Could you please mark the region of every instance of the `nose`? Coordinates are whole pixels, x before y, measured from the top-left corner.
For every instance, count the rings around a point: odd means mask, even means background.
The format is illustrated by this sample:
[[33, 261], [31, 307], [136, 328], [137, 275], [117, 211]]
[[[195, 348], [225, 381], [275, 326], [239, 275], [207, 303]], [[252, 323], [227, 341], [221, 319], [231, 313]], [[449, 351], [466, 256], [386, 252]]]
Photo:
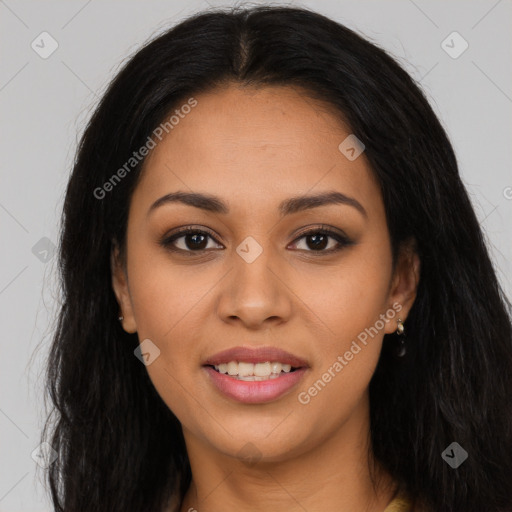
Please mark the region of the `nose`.
[[221, 289], [216, 312], [225, 323], [241, 323], [247, 329], [256, 330], [266, 326], [275, 326], [289, 320], [292, 313], [292, 294], [290, 283], [287, 283], [286, 272], [283, 266], [285, 262], [278, 263], [271, 255], [270, 250], [264, 250], [257, 259], [249, 263], [237, 254], [233, 255], [233, 270], [226, 276]]

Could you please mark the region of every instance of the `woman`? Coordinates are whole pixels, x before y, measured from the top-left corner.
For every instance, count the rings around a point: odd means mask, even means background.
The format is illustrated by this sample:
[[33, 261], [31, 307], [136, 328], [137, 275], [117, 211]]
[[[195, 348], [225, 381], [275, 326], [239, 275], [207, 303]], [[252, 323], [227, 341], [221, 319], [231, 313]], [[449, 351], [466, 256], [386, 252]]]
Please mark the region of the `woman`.
[[44, 434], [59, 456], [47, 474], [56, 511], [214, 511], [223, 510], [422, 511], [500, 512], [512, 510], [511, 482], [512, 412], [510, 405], [512, 353], [511, 308], [498, 282], [447, 136], [419, 88], [390, 56], [340, 24], [307, 10], [279, 6], [201, 13], [179, 24], [138, 51], [112, 82], [83, 135], [65, 199], [60, 250], [63, 302], [48, 368], [48, 388], [58, 416], [54, 425], [49, 418]]

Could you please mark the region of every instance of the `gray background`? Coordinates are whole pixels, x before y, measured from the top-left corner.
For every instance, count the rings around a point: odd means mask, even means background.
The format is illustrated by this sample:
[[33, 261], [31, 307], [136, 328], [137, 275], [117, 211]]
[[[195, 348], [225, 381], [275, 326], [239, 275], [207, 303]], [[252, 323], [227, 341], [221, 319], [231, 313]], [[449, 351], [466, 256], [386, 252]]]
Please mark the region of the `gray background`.
[[[34, 1], [0, 0], [0, 107], [1, 111], [0, 162], [1, 183], [0, 192], [0, 305], [2, 328], [0, 363], [0, 512], [25, 512], [51, 510], [42, 486], [43, 472], [30, 455], [37, 447], [44, 413], [42, 378], [58, 299], [55, 260], [51, 253], [52, 244], [57, 244], [60, 208], [78, 137], [96, 101], [119, 66], [142, 42], [192, 13], [210, 6], [228, 6], [231, 2], [181, 1]], [[390, 51], [421, 84], [452, 140], [464, 180], [487, 238], [499, 277], [509, 297], [512, 297], [511, 269], [512, 255], [512, 153], [512, 77], [512, 1], [471, 1], [379, 0], [375, 1], [308, 1], [288, 3], [307, 6], [344, 23]], [[440, 45], [455, 30], [470, 44], [466, 51], [454, 59]], [[43, 46], [38, 36], [45, 30], [59, 43], [56, 51], [45, 60], [30, 47], [33, 41]], [[462, 41], [452, 37], [447, 40], [452, 52], [462, 49]]]

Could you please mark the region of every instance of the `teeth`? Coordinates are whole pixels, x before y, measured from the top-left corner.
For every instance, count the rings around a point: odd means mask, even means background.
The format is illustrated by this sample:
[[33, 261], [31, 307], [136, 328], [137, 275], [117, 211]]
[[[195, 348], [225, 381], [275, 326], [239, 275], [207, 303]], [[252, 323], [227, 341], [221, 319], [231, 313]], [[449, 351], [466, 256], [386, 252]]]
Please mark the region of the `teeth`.
[[265, 380], [269, 378], [277, 378], [281, 372], [289, 373], [292, 368], [290, 364], [285, 364], [278, 362], [267, 362], [252, 364], [254, 363], [231, 361], [229, 362], [214, 366], [215, 369], [221, 373], [236, 377], [237, 375], [240, 380]]
[[227, 364], [227, 373], [230, 375], [238, 375], [238, 364], [236, 361], [232, 361]]
[[238, 364], [238, 375], [241, 377], [249, 376], [254, 375], [254, 366], [256, 366], [252, 363], [248, 363], [240, 362]]
[[266, 380], [279, 378], [279, 374], [272, 374], [269, 376], [253, 376], [255, 375], [249, 376], [237, 376], [233, 377], [238, 380], [249, 381], [262, 381]]
[[[270, 376], [271, 372], [271, 367], [270, 362], [266, 362], [264, 363], [258, 363], [254, 365], [254, 370], [253, 374], [256, 376], [261, 377]], [[279, 372], [275, 372], [273, 373], [277, 373]]]

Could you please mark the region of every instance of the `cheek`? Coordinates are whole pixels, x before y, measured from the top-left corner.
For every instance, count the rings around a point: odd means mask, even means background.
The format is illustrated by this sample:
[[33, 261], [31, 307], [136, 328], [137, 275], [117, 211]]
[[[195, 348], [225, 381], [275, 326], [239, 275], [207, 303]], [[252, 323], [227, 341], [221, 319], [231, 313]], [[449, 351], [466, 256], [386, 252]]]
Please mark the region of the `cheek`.
[[168, 261], [164, 261], [159, 256], [151, 257], [147, 254], [132, 257], [129, 270], [131, 295], [139, 342], [149, 338], [160, 351], [158, 357], [146, 367], [149, 376], [159, 395], [173, 413], [183, 422], [193, 422], [194, 414], [190, 412], [198, 407], [192, 396], [200, 396], [194, 386], [200, 367], [196, 340], [201, 340], [205, 337], [201, 330], [204, 323], [198, 319], [203, 313], [208, 304], [209, 279], [197, 279], [198, 272], [193, 272], [193, 266], [185, 268], [171, 265]]
[[130, 293], [139, 336], [154, 338], [163, 344], [167, 344], [180, 324], [189, 317], [194, 315], [197, 307], [205, 297], [215, 280], [210, 279], [204, 271], [200, 271], [193, 265], [177, 265], [172, 263], [167, 255], [153, 254], [148, 253], [134, 254], [128, 270], [130, 278]]
[[308, 272], [301, 273], [294, 286], [294, 291], [315, 314], [325, 329], [325, 334], [329, 336], [331, 342], [325, 344], [325, 350], [331, 353], [333, 344], [339, 349], [356, 337], [367, 328], [375, 324], [380, 314], [385, 312], [388, 305], [388, 289], [391, 276], [391, 259], [385, 250], [381, 253], [373, 252], [362, 247], [358, 247], [337, 264], [326, 268], [309, 269]]
[[[391, 255], [387, 250], [373, 251], [362, 246], [350, 254], [340, 265], [333, 266], [326, 277], [323, 270], [317, 272], [316, 276], [310, 276], [297, 292], [303, 297], [309, 308], [315, 312], [324, 327], [322, 336], [316, 336], [315, 342], [314, 367], [309, 380], [302, 389], [313, 402], [324, 407], [333, 401], [347, 410], [354, 406], [361, 397], [368, 385], [379, 359], [385, 323], [381, 318], [382, 314], [386, 315], [388, 307], [388, 288], [391, 276]], [[393, 310], [387, 318], [394, 318]]]

